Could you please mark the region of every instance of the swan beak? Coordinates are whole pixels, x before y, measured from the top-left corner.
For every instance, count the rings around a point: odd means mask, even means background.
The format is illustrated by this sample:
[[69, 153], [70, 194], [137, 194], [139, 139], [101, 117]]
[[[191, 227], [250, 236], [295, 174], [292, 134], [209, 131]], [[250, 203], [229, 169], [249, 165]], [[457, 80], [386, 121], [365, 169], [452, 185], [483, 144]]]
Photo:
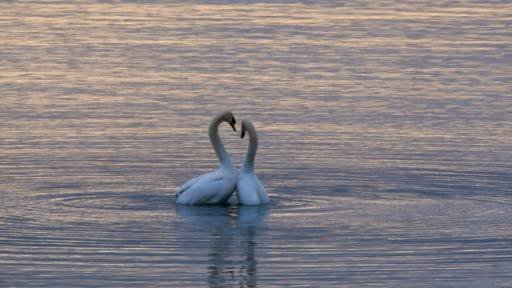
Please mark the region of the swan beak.
[[241, 138], [244, 138], [245, 134], [245, 132], [243, 129], [241, 133]]
[[236, 130], [235, 123], [229, 123], [233, 130], [236, 132]]

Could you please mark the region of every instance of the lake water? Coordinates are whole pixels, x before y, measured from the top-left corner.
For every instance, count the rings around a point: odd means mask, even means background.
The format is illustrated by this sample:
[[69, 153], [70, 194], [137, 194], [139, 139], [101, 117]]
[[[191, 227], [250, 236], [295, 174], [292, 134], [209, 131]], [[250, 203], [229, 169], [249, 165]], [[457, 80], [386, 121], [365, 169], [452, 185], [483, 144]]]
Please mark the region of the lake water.
[[[128, 1], [9, 1], [0, 3], [0, 287], [490, 287], [512, 287], [512, 3], [508, 1], [197, 1], [186, 2]], [[215, 169], [218, 164], [208, 139], [207, 128], [214, 115], [229, 108], [239, 120], [252, 118], [261, 138], [255, 169], [272, 197], [270, 205], [258, 207], [183, 207], [174, 205], [176, 189], [189, 178]], [[240, 166], [248, 143], [223, 124], [220, 133], [235, 162]]]

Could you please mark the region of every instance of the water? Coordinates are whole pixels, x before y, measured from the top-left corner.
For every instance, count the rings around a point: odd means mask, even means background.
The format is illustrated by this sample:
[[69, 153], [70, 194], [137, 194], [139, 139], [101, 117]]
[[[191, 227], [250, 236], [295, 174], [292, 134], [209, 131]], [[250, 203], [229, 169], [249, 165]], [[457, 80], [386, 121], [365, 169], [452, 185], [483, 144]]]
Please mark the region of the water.
[[[38, 1], [9, 1], [0, 4], [0, 287], [234, 287], [510, 287], [512, 283], [512, 45], [512, 4], [507, 1], [204, 1], [182, 3], [147, 1]], [[208, 124], [213, 115], [228, 108], [238, 119], [251, 118], [260, 133], [260, 147], [256, 161], [258, 175], [269, 191], [273, 203], [262, 207], [176, 207], [173, 194], [189, 178], [216, 168], [217, 163], [207, 137]], [[220, 132], [235, 162], [241, 164], [248, 143], [224, 125]]]

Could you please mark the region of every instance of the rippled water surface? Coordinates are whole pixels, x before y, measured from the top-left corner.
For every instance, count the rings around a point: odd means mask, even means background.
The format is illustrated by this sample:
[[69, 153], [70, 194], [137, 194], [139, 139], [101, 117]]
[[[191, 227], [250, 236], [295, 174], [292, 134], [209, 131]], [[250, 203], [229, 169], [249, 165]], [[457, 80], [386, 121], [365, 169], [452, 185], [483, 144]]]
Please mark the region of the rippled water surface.
[[[0, 287], [497, 287], [512, 287], [512, 4], [508, 1], [203, 1], [181, 3], [150, 1], [10, 1], [0, 3]], [[183, 207], [174, 205], [174, 192], [187, 179], [216, 168], [217, 164], [206, 130], [213, 115], [228, 108], [240, 119], [252, 118], [261, 137], [256, 164], [258, 174], [270, 192], [272, 204], [259, 207]], [[248, 142], [222, 125], [221, 135], [235, 162], [241, 164]]]

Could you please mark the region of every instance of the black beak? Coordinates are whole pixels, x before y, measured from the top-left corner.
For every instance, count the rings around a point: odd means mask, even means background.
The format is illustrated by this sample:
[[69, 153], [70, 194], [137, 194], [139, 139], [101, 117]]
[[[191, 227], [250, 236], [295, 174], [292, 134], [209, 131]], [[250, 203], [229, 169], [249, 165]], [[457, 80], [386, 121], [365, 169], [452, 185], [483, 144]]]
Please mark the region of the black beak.
[[244, 138], [245, 134], [245, 130], [242, 130], [241, 134], [241, 138]]
[[233, 130], [236, 132], [236, 129], [235, 124], [237, 123], [232, 122], [234, 123], [229, 123]]

